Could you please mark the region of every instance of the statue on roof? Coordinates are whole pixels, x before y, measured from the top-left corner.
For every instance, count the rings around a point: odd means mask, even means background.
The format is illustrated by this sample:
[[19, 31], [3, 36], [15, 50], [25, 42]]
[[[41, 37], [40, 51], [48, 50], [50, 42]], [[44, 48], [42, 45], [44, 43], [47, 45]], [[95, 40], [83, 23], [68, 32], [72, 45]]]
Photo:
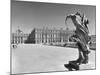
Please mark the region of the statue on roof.
[[18, 25], [18, 29], [16, 31], [17, 34], [23, 33], [19, 26]]

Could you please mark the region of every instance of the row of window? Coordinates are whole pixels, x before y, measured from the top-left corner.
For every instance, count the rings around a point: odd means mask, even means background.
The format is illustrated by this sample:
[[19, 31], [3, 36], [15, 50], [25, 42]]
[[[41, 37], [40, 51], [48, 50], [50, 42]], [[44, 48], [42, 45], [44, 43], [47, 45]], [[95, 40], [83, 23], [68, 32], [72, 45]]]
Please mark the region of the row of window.
[[64, 40], [57, 39], [53, 40], [55, 39], [50, 40], [50, 39], [45, 40], [47, 39], [42, 40], [44, 39], [36, 39], [36, 43], [49, 43], [53, 42], [51, 43], [60, 42], [68, 42], [68, 39], [62, 39]]
[[38, 29], [34, 31], [37, 33], [60, 33], [62, 31], [58, 30], [42, 30]]
[[13, 39], [12, 44], [16, 44], [23, 43], [25, 42], [22, 40], [14, 40]]
[[47, 35], [37, 34], [36, 33], [35, 38], [59, 38], [63, 37], [64, 38], [68, 37], [68, 35], [62, 35], [64, 36], [58, 35]]

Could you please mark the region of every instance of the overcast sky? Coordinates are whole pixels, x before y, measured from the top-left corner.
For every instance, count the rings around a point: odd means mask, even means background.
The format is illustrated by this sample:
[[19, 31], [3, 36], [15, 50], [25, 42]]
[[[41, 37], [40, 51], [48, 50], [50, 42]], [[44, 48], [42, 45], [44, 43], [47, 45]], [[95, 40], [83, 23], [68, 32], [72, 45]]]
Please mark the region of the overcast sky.
[[[45, 27], [52, 28], [54, 27], [59, 29], [60, 28], [65, 28], [68, 26], [66, 25], [65, 24], [65, 19], [67, 14], [68, 16], [68, 14], [76, 12], [78, 10], [79, 10], [86, 15], [89, 20], [89, 27], [88, 25], [89, 29], [91, 35], [92, 33], [94, 36], [95, 32], [95, 27], [96, 25], [95, 20], [95, 16], [96, 12], [95, 14], [96, 7], [94, 6], [90, 6], [78, 5], [62, 4], [47, 3], [33, 2], [16, 1], [12, 1], [11, 10], [11, 18], [12, 32], [15, 32], [18, 27], [19, 26], [22, 31], [26, 33], [30, 33], [33, 28], [35, 27], [39, 28], [37, 27], [41, 28]], [[73, 26], [69, 27], [72, 28], [72, 27]]]

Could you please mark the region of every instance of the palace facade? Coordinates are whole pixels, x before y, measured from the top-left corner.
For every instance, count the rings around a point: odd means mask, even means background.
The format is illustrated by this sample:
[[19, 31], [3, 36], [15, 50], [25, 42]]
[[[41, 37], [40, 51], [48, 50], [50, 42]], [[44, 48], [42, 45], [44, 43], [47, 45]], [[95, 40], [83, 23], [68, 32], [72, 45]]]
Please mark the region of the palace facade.
[[[66, 30], [60, 29], [50, 29], [46, 28], [44, 29], [34, 28], [32, 35], [33, 34], [35, 34], [29, 37], [34, 37], [34, 42], [32, 43], [38, 43], [51, 44], [61, 43], [65, 43], [69, 41], [69, 37], [73, 34], [73, 31], [69, 31], [67, 28]], [[30, 35], [31, 35], [32, 34], [30, 34]]]
[[30, 34], [26, 34], [24, 33], [19, 29], [14, 33], [12, 33], [12, 37], [11, 42], [12, 44], [16, 44], [29, 43], [42, 44], [40, 43], [49, 44], [64, 43], [69, 41], [69, 37], [73, 34], [73, 31], [69, 31], [68, 29], [64, 30], [62, 29], [58, 29], [52, 28], [54, 29], [42, 28], [34, 28], [32, 32]]
[[27, 34], [23, 33], [19, 28], [17, 31], [16, 29], [16, 32], [11, 34], [11, 44], [23, 44], [27, 38], [29, 34]]

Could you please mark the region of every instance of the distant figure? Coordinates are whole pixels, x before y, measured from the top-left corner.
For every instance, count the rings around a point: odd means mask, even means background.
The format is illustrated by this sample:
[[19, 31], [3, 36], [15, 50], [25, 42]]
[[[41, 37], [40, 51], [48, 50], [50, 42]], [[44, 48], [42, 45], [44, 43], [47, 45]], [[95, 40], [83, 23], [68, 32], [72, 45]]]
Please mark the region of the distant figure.
[[17, 44], [13, 44], [12, 46], [14, 49], [17, 48]]
[[72, 19], [72, 21], [76, 28], [75, 33], [74, 35], [69, 38], [75, 41], [76, 41], [77, 46], [78, 46], [79, 53], [79, 57], [76, 61], [72, 61], [79, 64], [80, 66], [80, 64], [84, 64], [88, 63], [88, 55], [90, 52], [88, 48], [88, 43], [90, 40], [90, 38], [88, 34], [89, 34], [88, 26], [89, 22], [87, 18], [86, 18], [84, 14], [83, 15], [78, 12], [74, 14], [72, 14], [67, 16], [65, 21], [66, 23], [68, 18]]

